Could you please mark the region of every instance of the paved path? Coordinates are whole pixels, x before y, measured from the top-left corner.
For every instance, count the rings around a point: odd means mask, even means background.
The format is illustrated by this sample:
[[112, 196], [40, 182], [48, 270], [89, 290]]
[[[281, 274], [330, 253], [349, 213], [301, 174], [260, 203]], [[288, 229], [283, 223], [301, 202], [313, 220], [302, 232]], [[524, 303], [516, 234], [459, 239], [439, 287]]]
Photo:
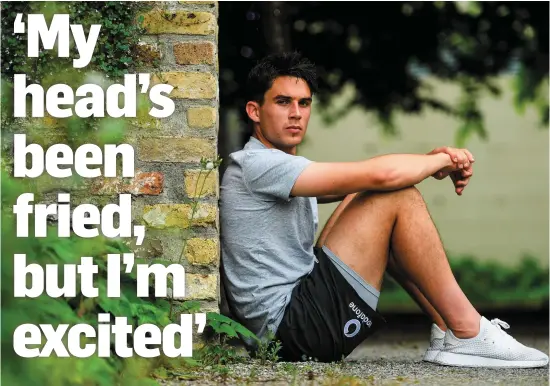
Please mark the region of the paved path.
[[[215, 384], [256, 385], [395, 385], [483, 385], [537, 386], [549, 384], [549, 367], [537, 369], [472, 369], [445, 367], [422, 362], [421, 358], [428, 345], [429, 327], [423, 322], [419, 324], [418, 320], [411, 322], [410, 328], [401, 320], [398, 324], [389, 323], [389, 328], [387, 332], [374, 337], [354, 351], [347, 362], [336, 364], [324, 364], [308, 362], [298, 364], [282, 363], [261, 366], [257, 363], [249, 361], [220, 368], [208, 368], [201, 374], [174, 374], [172, 379], [162, 383], [171, 386], [188, 384], [197, 385]], [[512, 334], [517, 340], [549, 353], [547, 315], [545, 320], [538, 320], [535, 324], [519, 320], [508, 320], [512, 326], [517, 325]]]

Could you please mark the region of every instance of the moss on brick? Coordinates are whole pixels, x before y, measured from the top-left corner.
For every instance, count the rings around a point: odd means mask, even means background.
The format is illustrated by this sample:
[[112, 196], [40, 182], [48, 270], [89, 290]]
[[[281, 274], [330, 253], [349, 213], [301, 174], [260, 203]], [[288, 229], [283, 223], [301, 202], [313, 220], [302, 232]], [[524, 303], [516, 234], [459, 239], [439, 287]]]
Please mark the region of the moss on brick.
[[186, 257], [189, 262], [194, 265], [213, 265], [217, 266], [219, 259], [219, 244], [217, 239], [209, 239], [193, 238], [188, 241], [187, 246], [186, 253]]
[[199, 204], [195, 212], [191, 225], [192, 206], [187, 204], [158, 204], [156, 205], [148, 205], [144, 207], [143, 214], [143, 219], [148, 226], [152, 228], [162, 229], [174, 227], [179, 228], [187, 228], [192, 225], [195, 226], [206, 226], [215, 224], [217, 211], [217, 207], [207, 204]]
[[181, 11], [167, 11], [156, 8], [142, 15], [143, 19], [141, 26], [145, 29], [148, 34], [179, 34], [202, 35], [210, 35], [216, 33], [217, 25], [215, 16], [211, 13], [207, 12]]

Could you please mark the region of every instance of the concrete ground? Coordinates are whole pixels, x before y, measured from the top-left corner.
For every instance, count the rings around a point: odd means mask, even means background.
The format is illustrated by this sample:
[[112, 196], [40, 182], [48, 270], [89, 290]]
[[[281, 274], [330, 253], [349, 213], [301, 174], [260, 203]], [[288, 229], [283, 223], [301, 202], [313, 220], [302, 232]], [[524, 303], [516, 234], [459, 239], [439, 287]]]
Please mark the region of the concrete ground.
[[[345, 363], [325, 364], [311, 362], [295, 363], [282, 363], [262, 365], [256, 362], [248, 360], [243, 363], [208, 368], [194, 374], [173, 373], [171, 378], [160, 383], [166, 385], [202, 385], [209, 384], [262, 385], [412, 385], [518, 385], [534, 386], [549, 384], [549, 367], [537, 369], [475, 369], [446, 367], [426, 363], [421, 360], [423, 353], [428, 346], [429, 332], [429, 324], [423, 317], [411, 315], [394, 315], [387, 317], [388, 327], [386, 331], [371, 338], [353, 352]], [[548, 353], [549, 349], [548, 334], [548, 312], [527, 314], [485, 315], [489, 318], [498, 317], [511, 325], [510, 334], [519, 341]]]

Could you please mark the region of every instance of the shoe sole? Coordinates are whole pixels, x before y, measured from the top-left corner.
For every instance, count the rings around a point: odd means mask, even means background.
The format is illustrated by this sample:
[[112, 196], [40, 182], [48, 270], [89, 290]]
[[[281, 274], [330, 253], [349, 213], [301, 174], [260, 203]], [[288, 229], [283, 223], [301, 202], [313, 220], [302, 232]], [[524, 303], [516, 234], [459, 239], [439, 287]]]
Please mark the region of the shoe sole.
[[522, 368], [528, 368], [543, 367], [548, 364], [548, 360], [524, 361], [511, 361], [484, 357], [471, 355], [460, 354], [445, 352], [440, 352], [439, 354], [433, 362], [442, 365], [462, 367], [499, 367]]
[[434, 361], [437, 356], [441, 351], [439, 350], [427, 350], [424, 356], [423, 361], [430, 362], [434, 362]]

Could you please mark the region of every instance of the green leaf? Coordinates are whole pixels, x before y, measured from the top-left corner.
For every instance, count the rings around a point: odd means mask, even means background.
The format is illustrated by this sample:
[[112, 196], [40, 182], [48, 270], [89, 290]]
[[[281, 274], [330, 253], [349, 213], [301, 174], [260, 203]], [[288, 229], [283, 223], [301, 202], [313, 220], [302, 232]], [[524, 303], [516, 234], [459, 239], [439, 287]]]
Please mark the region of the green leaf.
[[255, 334], [245, 327], [235, 322], [233, 323], [235, 323], [234, 327], [237, 332], [244, 337], [256, 339], [258, 339], [258, 338]]
[[237, 333], [235, 329], [231, 326], [227, 324], [221, 324], [219, 327], [217, 332], [225, 334], [230, 337], [237, 337]]
[[200, 306], [201, 306], [200, 302], [196, 301], [184, 301], [178, 310], [182, 313], [196, 313], [200, 311]]
[[221, 331], [226, 328], [221, 325], [227, 324], [231, 326], [231, 328], [237, 332], [244, 337], [253, 338], [257, 339], [256, 335], [249, 330], [245, 327], [229, 318], [223, 315], [215, 313], [209, 312], [211, 313], [207, 313], [207, 319], [210, 326], [217, 332]]

